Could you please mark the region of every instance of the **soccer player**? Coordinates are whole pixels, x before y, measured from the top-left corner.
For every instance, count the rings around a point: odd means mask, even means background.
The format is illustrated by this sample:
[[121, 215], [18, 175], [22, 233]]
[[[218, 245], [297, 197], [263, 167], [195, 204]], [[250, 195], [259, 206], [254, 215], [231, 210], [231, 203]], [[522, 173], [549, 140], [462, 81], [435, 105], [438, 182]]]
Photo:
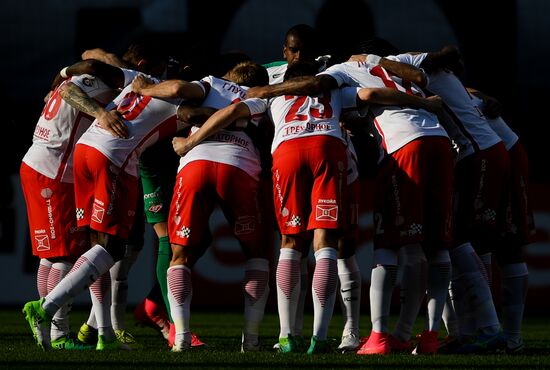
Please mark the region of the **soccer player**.
[[[404, 107], [371, 106], [368, 114], [373, 119], [375, 135], [386, 155], [380, 164], [376, 180], [377, 189], [375, 205], [375, 244], [374, 263], [371, 281], [371, 318], [374, 327], [368, 340], [359, 350], [359, 354], [388, 354], [391, 349], [387, 326], [389, 306], [397, 268], [397, 251], [402, 248], [409, 255], [422, 259], [423, 249], [436, 264], [448, 266], [441, 269], [440, 280], [433, 283], [431, 294], [438, 302], [441, 295], [445, 296], [447, 287], [440, 282], [449, 277], [448, 243], [450, 236], [450, 217], [452, 188], [449, 181], [452, 177], [452, 161], [448, 136], [434, 115], [424, 110]], [[260, 96], [270, 96], [282, 93], [309, 93], [334, 87], [344, 83], [352, 86], [375, 87], [387, 87], [413, 95], [422, 95], [419, 89], [406, 81], [396, 83], [389, 80], [387, 72], [375, 63], [349, 62], [333, 66], [312, 79], [256, 89], [248, 92]], [[443, 175], [434, 178], [426, 173], [429, 168]], [[427, 156], [427, 148], [439, 155]], [[409, 163], [410, 158], [417, 159]]]
[[[341, 91], [334, 89], [321, 95], [301, 96], [285, 95], [266, 101], [259, 99], [250, 99], [217, 112], [193, 135], [183, 142], [178, 143], [181, 152], [188, 151], [207, 137], [236, 119], [249, 117], [267, 110], [275, 125], [275, 137], [272, 147], [273, 160], [274, 194], [278, 223], [283, 235], [277, 273], [278, 300], [281, 330], [280, 335], [280, 351], [294, 353], [296, 344], [293, 339], [294, 317], [300, 280], [299, 269], [300, 252], [298, 248], [300, 239], [308, 238], [307, 233], [314, 231], [314, 245], [316, 264], [313, 282], [314, 322], [313, 337], [307, 354], [319, 353], [327, 349], [326, 337], [336, 293], [336, 260], [338, 240], [344, 229], [341, 222], [346, 220], [345, 199], [341, 192], [344, 188], [346, 161], [345, 139], [342, 135], [338, 121], [342, 107], [356, 107], [358, 98], [366, 102], [382, 104], [403, 104], [432, 109], [437, 109], [435, 102], [381, 87], [380, 89], [354, 89]], [[286, 78], [316, 74], [316, 68], [309, 63], [298, 62], [288, 67]], [[302, 87], [301, 93], [306, 93], [307, 88]], [[311, 194], [304, 189], [312, 188]]]
[[393, 59], [423, 68], [429, 75], [427, 91], [441, 96], [452, 119], [446, 127], [452, 138], [461, 147], [455, 168], [455, 206], [452, 256], [453, 272], [452, 290], [456, 308], [459, 315], [460, 335], [465, 338], [473, 338], [476, 334], [475, 330], [480, 330], [481, 334], [457, 350], [463, 352], [477, 352], [495, 348], [502, 345], [500, 326], [484, 269], [479, 268], [480, 264], [477, 255], [483, 260], [491, 260], [491, 251], [501, 249], [497, 244], [501, 241], [500, 235], [503, 230], [506, 200], [506, 188], [509, 172], [509, 158], [502, 140], [490, 127], [486, 118], [476, 104], [474, 99], [452, 70], [456, 70], [460, 62], [460, 55], [455, 47], [446, 47], [437, 52], [399, 55]]
[[[521, 333], [521, 328], [528, 283], [528, 269], [521, 252], [525, 245], [532, 243], [535, 232], [534, 218], [529, 198], [529, 192], [528, 157], [521, 141], [517, 134], [510, 128], [501, 116], [501, 104], [493, 98], [473, 89], [468, 88], [471, 94], [480, 98], [479, 107], [487, 118], [490, 126], [500, 137], [509, 153], [510, 161], [510, 179], [505, 233], [503, 237], [503, 246], [494, 251], [501, 275], [502, 326], [506, 341], [506, 353], [520, 353], [524, 347]], [[492, 269], [490, 265], [485, 267], [489, 275]], [[488, 279], [491, 283], [491, 275]]]
[[[182, 125], [175, 119], [180, 101], [168, 101], [140, 96], [132, 92], [128, 85], [111, 104], [113, 115], [121, 115], [128, 130], [128, 139], [115, 137], [95, 123], [83, 134], [76, 146], [74, 154], [76, 211], [78, 226], [89, 228], [92, 247], [77, 260], [73, 269], [55, 289], [39, 301], [31, 301], [26, 304], [24, 310], [34, 335], [39, 345], [46, 349], [51, 346], [46, 332], [49, 331], [52, 315], [59, 307], [89, 285], [92, 292], [92, 302], [98, 309], [94, 309], [98, 327], [98, 335], [97, 350], [124, 348], [117, 340], [111, 325], [110, 311], [109, 276], [108, 272], [115, 262], [124, 256], [123, 242], [128, 237], [134, 219], [139, 187], [137, 169], [139, 153], [159, 139], [175, 133]], [[115, 85], [122, 87], [129, 84], [136, 73], [110, 66], [104, 64]], [[79, 67], [88, 65], [92, 62], [83, 61], [64, 70], [69, 75], [80, 73]], [[163, 69], [162, 65], [151, 63], [151, 70], [158, 68]], [[86, 102], [82, 102], [82, 110], [87, 110]], [[124, 198], [120, 193], [124, 190]]]
[[[165, 307], [161, 307], [162, 303], [155, 300], [153, 294], [149, 294], [136, 308], [134, 315], [141, 323], [151, 326], [160, 331], [164, 338], [168, 340], [168, 346], [172, 347], [175, 334], [175, 328], [170, 315], [166, 276], [171, 256], [171, 252], [168, 234], [168, 217], [169, 205], [175, 180], [179, 158], [173, 151], [170, 136], [145, 150], [140, 157], [140, 164], [139, 168], [141, 184], [143, 189], [143, 202], [146, 221], [151, 224], [158, 239], [158, 245], [156, 267], [156, 276]], [[139, 70], [143, 67], [143, 63], [126, 55], [121, 58], [102, 49], [97, 48], [88, 50], [82, 54], [82, 58], [94, 58], [114, 66]], [[166, 70], [168, 78], [174, 78], [181, 68], [178, 61], [170, 57]], [[206, 345], [193, 332], [192, 337], [192, 346], [201, 346]], [[84, 332], [88, 329], [83, 326]], [[153, 286], [152, 293], [156, 290]]]
[[[103, 108], [115, 95], [112, 88], [99, 79], [89, 75], [71, 78], [55, 88], [50, 94], [34, 132], [32, 145], [23, 158], [20, 171], [22, 187], [26, 202], [33, 249], [33, 254], [41, 258], [36, 279], [40, 298], [46, 297], [71, 269], [75, 260], [90, 247], [85, 231], [76, 225], [75, 212], [73, 170], [72, 163], [74, 144], [96, 116], [107, 130], [121, 118], [111, 115]], [[60, 307], [53, 315], [51, 331], [51, 341], [53, 349], [75, 349], [86, 348], [83, 344], [69, 336], [69, 313], [71, 306], [70, 301]], [[62, 96], [72, 87], [78, 89], [89, 95], [95, 103], [94, 111], [84, 115], [63, 100]]]
[[[338, 275], [340, 283], [341, 305], [344, 318], [344, 326], [341, 342], [337, 348], [344, 352], [354, 350], [360, 345], [359, 324], [362, 278], [355, 256], [355, 248], [359, 199], [358, 182], [357, 155], [353, 146], [350, 135], [346, 135], [348, 155], [349, 215], [350, 225], [353, 225], [346, 234], [339, 242], [338, 255]], [[298, 24], [288, 29], [283, 46], [283, 54], [285, 61], [271, 63], [266, 65], [270, 79], [269, 84], [281, 83], [288, 66], [295, 62], [302, 61], [314, 63], [320, 72], [326, 69], [330, 55], [317, 56], [320, 52], [319, 37], [315, 28], [305, 24]], [[297, 306], [293, 334], [298, 346], [301, 347], [305, 345], [305, 341], [302, 335], [303, 327], [304, 306], [308, 289], [309, 276], [308, 271], [308, 259], [311, 240], [303, 240], [301, 244], [302, 258], [300, 262], [300, 269], [301, 283]], [[275, 343], [274, 348], [279, 348], [279, 343]]]
[[[169, 232], [172, 249], [172, 259], [167, 275], [171, 313], [176, 327], [176, 337], [172, 351], [177, 352], [188, 350], [191, 344], [191, 334], [189, 329], [190, 307], [192, 292], [191, 270], [208, 245], [203, 239], [208, 233], [208, 220], [215, 204], [219, 204], [232, 228], [235, 236], [241, 245], [246, 258], [244, 289], [245, 301], [245, 327], [243, 333], [241, 351], [259, 351], [259, 326], [262, 319], [269, 291], [269, 264], [264, 246], [267, 229], [263, 219], [259, 191], [260, 160], [258, 151], [247, 134], [237, 128], [219, 133], [181, 158], [169, 217]], [[268, 80], [265, 68], [250, 61], [238, 65], [226, 74], [227, 80], [208, 76], [199, 81], [191, 82], [172, 80], [154, 85], [139, 77], [133, 83], [134, 92], [163, 98], [176, 96], [188, 99], [200, 99], [202, 108], [222, 108], [243, 98], [246, 87], [265, 84]], [[183, 138], [173, 138], [175, 142]]]

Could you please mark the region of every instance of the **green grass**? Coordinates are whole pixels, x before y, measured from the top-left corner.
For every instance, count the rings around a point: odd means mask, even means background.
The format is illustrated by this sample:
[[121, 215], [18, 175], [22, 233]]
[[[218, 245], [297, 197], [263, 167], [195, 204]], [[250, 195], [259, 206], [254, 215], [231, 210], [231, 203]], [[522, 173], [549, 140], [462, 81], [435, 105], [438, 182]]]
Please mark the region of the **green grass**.
[[[207, 349], [192, 350], [185, 353], [170, 353], [161, 335], [151, 329], [135, 327], [130, 312], [127, 318], [129, 330], [141, 345], [139, 350], [98, 353], [91, 351], [72, 351], [42, 352], [35, 344], [27, 324], [19, 310], [13, 309], [0, 310], [0, 368], [12, 369], [67, 368], [75, 370], [87, 369], [182, 368], [236, 368], [240, 369], [251, 368], [370, 368], [385, 369], [404, 368], [427, 369], [520, 369], [550, 368], [550, 332], [547, 318], [526, 318], [524, 325], [524, 337], [527, 348], [524, 354], [516, 356], [500, 355], [461, 355], [414, 356], [406, 354], [398, 354], [387, 356], [360, 356], [353, 354], [344, 355], [337, 353], [309, 357], [305, 354], [279, 354], [270, 349], [278, 336], [278, 320], [276, 314], [267, 314], [262, 326], [262, 352], [239, 354], [241, 330], [243, 320], [241, 313], [192, 313], [192, 326], [197, 333], [208, 345]], [[333, 338], [334, 348], [338, 345], [343, 321], [337, 312], [331, 324], [329, 335]], [[79, 325], [87, 319], [87, 311], [76, 310], [71, 313], [71, 321], [74, 329], [78, 330]], [[362, 324], [363, 330], [362, 335], [368, 335], [368, 316], [364, 315]], [[311, 328], [312, 316], [306, 316], [305, 328]]]

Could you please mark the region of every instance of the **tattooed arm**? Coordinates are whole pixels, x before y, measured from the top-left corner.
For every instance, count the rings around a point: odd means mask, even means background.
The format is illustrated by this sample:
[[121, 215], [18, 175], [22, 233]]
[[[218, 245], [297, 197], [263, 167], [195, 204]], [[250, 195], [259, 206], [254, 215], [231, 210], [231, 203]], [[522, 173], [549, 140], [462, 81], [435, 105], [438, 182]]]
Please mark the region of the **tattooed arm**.
[[111, 111], [107, 111], [91, 98], [74, 83], [69, 82], [62, 85], [59, 90], [61, 96], [68, 104], [82, 112], [96, 118], [101, 127], [105, 129], [115, 136], [122, 138], [126, 138], [128, 133], [128, 128], [123, 120], [120, 116], [119, 112], [115, 110]]

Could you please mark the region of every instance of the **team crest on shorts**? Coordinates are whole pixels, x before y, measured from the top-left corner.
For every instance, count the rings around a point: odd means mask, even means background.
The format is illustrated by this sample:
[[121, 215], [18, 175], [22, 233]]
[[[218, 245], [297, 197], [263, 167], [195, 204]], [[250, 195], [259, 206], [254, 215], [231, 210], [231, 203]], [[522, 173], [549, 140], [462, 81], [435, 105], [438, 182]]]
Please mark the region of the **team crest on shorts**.
[[99, 223], [102, 223], [104, 217], [105, 211], [104, 207], [94, 203], [93, 206], [93, 212], [91, 217], [92, 221]]
[[47, 234], [43, 234], [41, 235], [35, 235], [34, 237], [37, 244], [36, 249], [38, 251], [47, 251], [51, 249], [50, 246], [49, 238]]
[[316, 220], [319, 221], [337, 221], [338, 219], [338, 206], [336, 205], [316, 205]]
[[235, 235], [240, 235], [253, 233], [255, 230], [255, 217], [253, 216], [241, 216], [236, 220], [235, 225]]

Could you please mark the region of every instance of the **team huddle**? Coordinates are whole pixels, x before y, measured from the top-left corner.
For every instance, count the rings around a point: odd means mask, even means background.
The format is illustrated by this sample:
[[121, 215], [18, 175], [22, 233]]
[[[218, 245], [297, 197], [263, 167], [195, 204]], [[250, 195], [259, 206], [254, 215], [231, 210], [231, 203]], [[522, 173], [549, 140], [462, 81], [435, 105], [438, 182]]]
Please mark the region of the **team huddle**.
[[[222, 210], [246, 259], [243, 283], [245, 325], [242, 334], [241, 352], [260, 351], [260, 328], [270, 290], [270, 260], [268, 247], [279, 234], [280, 248], [275, 274], [280, 331], [275, 349], [282, 353], [305, 352], [311, 355], [331, 351], [327, 333], [336, 300], [340, 300], [345, 322], [338, 351], [366, 355], [408, 352], [413, 354], [519, 352], [524, 348], [521, 331], [528, 276], [521, 249], [532, 241], [534, 222], [528, 199], [527, 157], [519, 139], [500, 116], [502, 108], [497, 100], [461, 83], [462, 60], [457, 47], [448, 46], [434, 52], [400, 52], [387, 41], [373, 37], [344, 58], [325, 54], [314, 29], [301, 23], [288, 30], [283, 47], [285, 61], [259, 65], [243, 55], [225, 60], [215, 73], [196, 75], [193, 65], [182, 61], [177, 68], [167, 68], [167, 59], [152, 42], [134, 42], [122, 58], [101, 49], [87, 50], [80, 61], [61, 70], [53, 83], [20, 172], [28, 213], [33, 253], [41, 259], [37, 273], [39, 300], [26, 303], [23, 310], [38, 345], [44, 349], [130, 349], [136, 343], [124, 324], [129, 270], [143, 244], [144, 222], [151, 224], [158, 238], [157, 284], [136, 310], [136, 317], [159, 330], [174, 353], [205, 345], [191, 330], [190, 315], [193, 290], [192, 269], [213, 240], [207, 223], [216, 205]], [[371, 334], [360, 338], [361, 273], [355, 256], [360, 196], [373, 198], [374, 251], [370, 283]], [[76, 336], [68, 331], [72, 298], [89, 288], [92, 304], [90, 315]], [[402, 271], [400, 313], [395, 327], [390, 334], [389, 315], [399, 265]], [[497, 315], [491, 291], [491, 260], [498, 262], [501, 284], [501, 318]], [[305, 299], [310, 285], [314, 311], [312, 335], [306, 342], [303, 325]], [[360, 187], [361, 162], [372, 163], [373, 193], [367, 195]], [[423, 332], [413, 334], [413, 326], [424, 303], [427, 314]], [[312, 246], [315, 260], [312, 282], [308, 282], [308, 255]], [[358, 149], [376, 143], [369, 159]]]

